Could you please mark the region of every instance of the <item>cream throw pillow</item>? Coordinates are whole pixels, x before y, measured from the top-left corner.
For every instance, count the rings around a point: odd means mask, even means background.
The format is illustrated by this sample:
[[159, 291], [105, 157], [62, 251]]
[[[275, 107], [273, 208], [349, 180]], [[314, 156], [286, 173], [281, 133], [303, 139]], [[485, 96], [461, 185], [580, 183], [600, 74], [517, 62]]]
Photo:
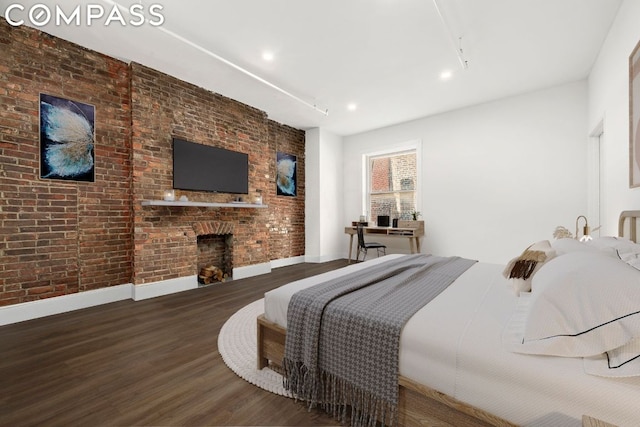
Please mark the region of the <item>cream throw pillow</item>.
[[508, 279], [508, 284], [517, 296], [522, 292], [530, 292], [532, 280], [535, 273], [541, 268], [543, 264], [556, 256], [556, 252], [547, 239], [536, 243], [530, 246], [519, 256], [511, 260], [507, 265], [503, 272], [504, 277]]

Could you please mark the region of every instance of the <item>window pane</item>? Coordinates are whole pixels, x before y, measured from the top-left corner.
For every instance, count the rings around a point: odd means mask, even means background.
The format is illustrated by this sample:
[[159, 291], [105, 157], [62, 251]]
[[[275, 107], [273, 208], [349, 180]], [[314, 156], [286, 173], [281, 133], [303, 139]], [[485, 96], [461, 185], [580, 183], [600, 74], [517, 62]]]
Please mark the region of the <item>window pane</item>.
[[371, 173], [371, 192], [385, 192], [401, 190], [415, 190], [416, 172], [416, 157], [415, 153], [404, 154], [371, 159], [370, 169]]
[[392, 218], [398, 218], [404, 220], [408, 220], [412, 219], [411, 213], [416, 210], [415, 192], [400, 192], [398, 193], [391, 193], [371, 194], [371, 219], [375, 221], [378, 215], [388, 215]]

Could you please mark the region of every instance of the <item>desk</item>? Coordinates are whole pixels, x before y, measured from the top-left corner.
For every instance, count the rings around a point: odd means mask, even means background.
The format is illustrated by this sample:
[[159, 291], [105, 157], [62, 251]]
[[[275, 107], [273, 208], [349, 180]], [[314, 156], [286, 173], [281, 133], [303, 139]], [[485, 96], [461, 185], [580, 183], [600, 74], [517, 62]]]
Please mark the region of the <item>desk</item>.
[[[385, 236], [397, 238], [405, 238], [409, 239], [410, 250], [412, 254], [415, 253], [420, 253], [420, 237], [424, 236], [424, 221], [398, 221], [398, 227], [376, 227], [364, 226], [364, 234], [371, 235]], [[349, 243], [349, 257], [348, 261], [350, 264], [352, 257], [352, 251], [354, 235], [357, 235], [357, 226], [347, 226], [345, 229], [345, 234], [349, 234], [350, 238]]]

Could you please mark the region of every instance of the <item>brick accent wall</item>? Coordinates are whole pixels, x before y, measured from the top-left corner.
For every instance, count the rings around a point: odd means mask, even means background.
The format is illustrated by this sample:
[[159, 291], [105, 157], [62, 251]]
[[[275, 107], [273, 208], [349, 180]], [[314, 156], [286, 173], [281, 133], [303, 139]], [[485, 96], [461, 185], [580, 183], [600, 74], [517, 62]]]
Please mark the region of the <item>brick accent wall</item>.
[[[270, 260], [304, 254], [304, 173], [298, 172], [299, 194], [296, 198], [277, 197], [275, 187], [275, 161], [277, 149], [285, 150], [303, 160], [298, 169], [304, 169], [304, 132], [270, 121], [264, 112], [136, 63], [131, 65], [133, 172], [135, 241], [134, 268], [134, 283], [139, 284], [197, 274], [197, 260], [196, 239], [190, 224], [202, 221], [234, 222], [233, 268], [269, 262]], [[149, 199], [162, 199], [163, 191], [172, 187], [172, 160], [171, 145], [173, 137], [245, 153], [249, 156], [249, 191], [248, 202], [260, 195], [269, 209], [141, 206], [140, 202]], [[231, 202], [236, 195], [176, 190], [176, 199], [185, 194], [190, 201], [215, 202]]]
[[[234, 222], [234, 267], [247, 266], [304, 254], [304, 132], [269, 120], [264, 112], [137, 64], [127, 64], [27, 27], [12, 27], [0, 18], [0, 261], [0, 306], [128, 283], [140, 284], [196, 274], [197, 254], [194, 223], [216, 221]], [[249, 201], [260, 194], [268, 209], [249, 209], [141, 206], [141, 200], [162, 198], [163, 190], [172, 187], [171, 140], [173, 136], [192, 141], [249, 153]], [[95, 183], [39, 179], [39, 96], [40, 92], [94, 105], [96, 110], [95, 171]], [[294, 198], [275, 196], [275, 155], [277, 149], [298, 156], [298, 196]], [[177, 196], [187, 195], [191, 201], [229, 202], [234, 195], [177, 191]]]
[[[6, 305], [127, 283], [131, 279], [132, 241], [129, 129], [130, 118], [128, 65], [121, 62], [26, 27], [13, 28], [0, 18], [0, 305]], [[94, 105], [96, 110], [95, 125], [95, 183], [39, 179], [39, 96], [40, 92]]]
[[[270, 170], [269, 197], [270, 208], [268, 225], [270, 246], [270, 259], [281, 259], [303, 255], [305, 251], [305, 184], [305, 140], [304, 133], [292, 128], [280, 125], [271, 121], [269, 125], [269, 144], [272, 157], [272, 169]], [[276, 176], [275, 164], [276, 152], [283, 152], [297, 156], [297, 195], [294, 197], [276, 196], [275, 174]]]

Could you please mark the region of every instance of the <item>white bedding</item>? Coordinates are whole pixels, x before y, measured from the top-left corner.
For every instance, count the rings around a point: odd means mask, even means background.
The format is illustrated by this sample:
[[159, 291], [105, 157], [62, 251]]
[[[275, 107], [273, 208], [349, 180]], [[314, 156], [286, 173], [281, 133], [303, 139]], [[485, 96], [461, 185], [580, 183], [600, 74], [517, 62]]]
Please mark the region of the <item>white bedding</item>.
[[[476, 407], [523, 426], [581, 426], [581, 417], [586, 414], [620, 426], [640, 426], [640, 377], [628, 378], [605, 378], [584, 374], [583, 359], [517, 354], [504, 350], [502, 344], [503, 330], [516, 305], [516, 297], [509, 289], [501, 274], [504, 266], [477, 262], [442, 293], [409, 320], [402, 332], [400, 354], [400, 374]], [[286, 328], [287, 303], [295, 292], [349, 272], [363, 269], [373, 264], [404, 255], [389, 255], [288, 284], [265, 294], [265, 318]]]

